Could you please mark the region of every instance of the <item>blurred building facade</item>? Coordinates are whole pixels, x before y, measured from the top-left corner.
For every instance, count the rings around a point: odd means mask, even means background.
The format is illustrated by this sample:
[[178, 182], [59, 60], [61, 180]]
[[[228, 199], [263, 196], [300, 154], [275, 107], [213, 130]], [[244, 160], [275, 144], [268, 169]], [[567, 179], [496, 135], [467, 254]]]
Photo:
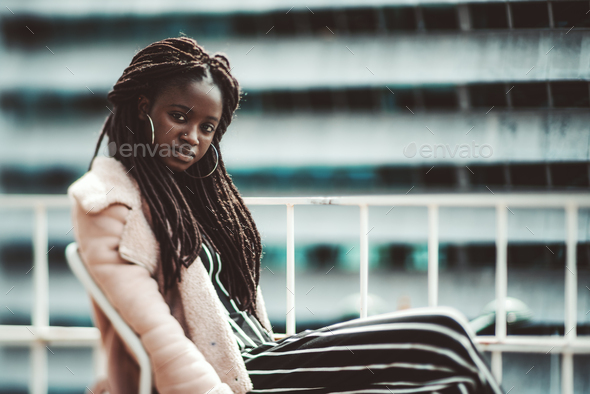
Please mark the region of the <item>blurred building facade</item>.
[[[276, 4], [264, 1], [199, 3], [169, 2], [9, 2], [0, 12], [0, 193], [61, 194], [86, 170], [110, 106], [105, 96], [138, 50], [155, 41], [184, 34], [195, 39], [210, 52], [226, 52], [246, 95], [221, 145], [228, 170], [243, 196], [327, 196], [355, 194], [541, 192], [554, 191], [588, 192], [590, 188], [590, 5], [589, 1], [412, 1], [329, 2]], [[358, 209], [342, 207], [297, 207], [296, 211], [296, 282], [298, 330], [337, 321], [355, 307], [346, 298], [358, 291]], [[536, 315], [524, 330], [549, 336], [563, 330], [565, 242], [564, 214], [558, 210], [513, 209], [509, 221], [509, 295], [525, 301]], [[426, 305], [426, 209], [381, 207], [370, 209], [370, 290], [377, 300], [369, 314]], [[494, 296], [495, 232], [492, 209], [440, 209], [441, 304], [454, 306], [473, 319]], [[0, 280], [5, 306], [0, 312], [1, 324], [30, 324], [32, 282], [26, 274], [32, 267], [31, 240], [33, 213], [0, 208]], [[52, 325], [92, 325], [88, 298], [65, 264], [64, 248], [73, 238], [68, 210], [54, 210], [49, 216], [50, 320]], [[264, 239], [262, 285], [273, 325], [284, 328], [285, 304], [285, 216], [283, 207], [252, 207], [252, 211]], [[554, 356], [507, 356], [505, 386], [517, 381], [521, 392], [558, 392]], [[91, 351], [68, 349], [50, 357], [50, 387], [53, 392], [81, 392], [91, 379]], [[580, 210], [578, 235], [579, 336], [590, 332], [590, 241], [590, 213]], [[27, 392], [28, 351], [17, 347], [0, 348], [0, 393]], [[582, 373], [590, 361], [582, 355], [576, 362], [576, 390], [590, 391], [590, 379]], [[77, 375], [62, 367], [75, 359]], [[539, 375], [520, 377], [534, 364]]]

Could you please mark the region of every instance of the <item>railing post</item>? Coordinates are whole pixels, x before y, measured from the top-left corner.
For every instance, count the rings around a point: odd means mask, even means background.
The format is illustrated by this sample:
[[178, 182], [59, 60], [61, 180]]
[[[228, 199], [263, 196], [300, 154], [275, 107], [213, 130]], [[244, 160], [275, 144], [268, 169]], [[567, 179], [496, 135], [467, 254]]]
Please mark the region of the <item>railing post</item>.
[[439, 263], [439, 256], [438, 252], [439, 246], [439, 233], [438, 235], [439, 214], [438, 205], [429, 205], [428, 208], [428, 303], [430, 307], [437, 306], [438, 302]]
[[[35, 205], [34, 224], [34, 231], [33, 250], [34, 254], [33, 279], [33, 287], [34, 299], [32, 320], [33, 332], [38, 331], [35, 329], [49, 326], [48, 289], [48, 246], [47, 223], [47, 216], [46, 207], [41, 204]], [[33, 343], [31, 349], [31, 363], [32, 373], [30, 383], [30, 390], [32, 394], [46, 394], [48, 390], [47, 361], [47, 353], [44, 341], [38, 340]]]
[[34, 266], [32, 270], [34, 285], [34, 300], [32, 322], [34, 327], [45, 327], [49, 325], [48, 301], [48, 252], [47, 215], [45, 206], [40, 204], [35, 207], [33, 248], [34, 252]]
[[294, 204], [287, 204], [287, 241], [286, 239], [287, 247], [287, 275], [286, 282], [287, 294], [286, 333], [288, 335], [292, 335], [296, 333], [295, 306], [295, 259], [294, 236]]
[[571, 340], [575, 339], [577, 335], [577, 263], [576, 258], [577, 236], [577, 206], [571, 204], [566, 206], [565, 210], [566, 214], [566, 257], [565, 280], [565, 337]]
[[[505, 301], [507, 294], [507, 207], [502, 202], [496, 206], [496, 304], [496, 317], [495, 334], [496, 338], [503, 342], [506, 338], [506, 322]], [[499, 384], [502, 380], [502, 354], [499, 350], [492, 352], [492, 372]]]
[[368, 250], [368, 205], [366, 204], [359, 205], [360, 211], [360, 318], [366, 318], [368, 315], [368, 261], [369, 248]]
[[[576, 252], [578, 235], [577, 234], [577, 220], [578, 210], [577, 206], [572, 203], [565, 206], [566, 228], [566, 256], [565, 279], [565, 303], [564, 336], [567, 341], [571, 342], [575, 340], [577, 336], [577, 260]], [[562, 394], [573, 394], [574, 390], [573, 384], [574, 380], [574, 375], [573, 354], [567, 351], [562, 354]]]
[[93, 366], [94, 376], [97, 377], [107, 376], [107, 357], [106, 352], [103, 346], [101, 341], [93, 346]]

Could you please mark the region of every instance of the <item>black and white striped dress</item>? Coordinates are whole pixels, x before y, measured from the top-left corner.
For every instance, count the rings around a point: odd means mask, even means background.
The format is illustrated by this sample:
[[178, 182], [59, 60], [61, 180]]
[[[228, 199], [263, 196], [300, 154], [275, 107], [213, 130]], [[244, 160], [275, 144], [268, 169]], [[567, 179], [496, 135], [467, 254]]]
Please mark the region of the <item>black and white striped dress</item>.
[[472, 334], [464, 317], [451, 308], [420, 308], [371, 316], [365, 319], [355, 319], [314, 330], [306, 330], [274, 342], [255, 318], [240, 310], [219, 281], [219, 275], [222, 265], [218, 253], [213, 260], [210, 247], [205, 250], [202, 258], [220, 298], [228, 310], [228, 318], [240, 347], [242, 356], [254, 387], [250, 393], [312, 393], [369, 394], [375, 393], [392, 394], [410, 393], [467, 394], [499, 394], [503, 392], [492, 376], [487, 364], [474, 344]]
[[222, 263], [219, 254], [215, 252], [215, 259], [213, 256], [214, 251], [207, 236], [203, 236], [204, 243], [200, 255], [203, 263], [213, 284], [219, 298], [225, 307], [227, 319], [235, 335], [240, 351], [253, 348], [263, 344], [274, 344], [273, 340], [269, 333], [264, 329], [255, 317], [248, 312], [242, 310], [238, 307], [239, 301], [230, 298], [228, 292], [221, 282], [220, 275], [222, 267]]

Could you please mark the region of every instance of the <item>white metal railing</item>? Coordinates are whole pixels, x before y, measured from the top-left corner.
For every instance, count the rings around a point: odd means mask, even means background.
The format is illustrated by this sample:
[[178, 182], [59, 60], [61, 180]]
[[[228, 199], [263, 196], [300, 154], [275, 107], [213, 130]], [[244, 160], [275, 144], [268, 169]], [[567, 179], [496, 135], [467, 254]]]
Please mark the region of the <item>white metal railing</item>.
[[[482, 350], [492, 352], [492, 372], [500, 383], [502, 379], [502, 352], [546, 353], [553, 352], [562, 354], [562, 394], [573, 394], [573, 354], [590, 354], [590, 338], [577, 337], [577, 278], [576, 253], [578, 208], [590, 208], [590, 193], [495, 194], [432, 194], [328, 197], [244, 197], [246, 205], [285, 205], [287, 209], [287, 295], [286, 335], [295, 334], [295, 272], [294, 205], [339, 205], [358, 206], [360, 210], [360, 318], [367, 317], [368, 271], [368, 206], [401, 206], [426, 207], [428, 211], [428, 304], [435, 307], [438, 303], [438, 237], [439, 207], [494, 207], [496, 212], [496, 330], [494, 336], [478, 336], [476, 340]], [[507, 228], [509, 207], [517, 208], [560, 208], [565, 210], [566, 230], [564, 236], [566, 242], [565, 309], [564, 336], [557, 337], [537, 336], [506, 336], [506, 325], [505, 300], [507, 293]], [[30, 389], [31, 394], [47, 394], [47, 356], [45, 346], [50, 343], [72, 346], [94, 346], [96, 354], [100, 353], [100, 334], [96, 328], [72, 327], [50, 327], [48, 308], [48, 253], [47, 208], [68, 208], [71, 204], [66, 196], [26, 195], [0, 195], [0, 208], [26, 208], [34, 210], [34, 302], [31, 326], [0, 325], [0, 344], [27, 344], [31, 346], [32, 362]], [[95, 359], [98, 364], [103, 361], [98, 355]]]

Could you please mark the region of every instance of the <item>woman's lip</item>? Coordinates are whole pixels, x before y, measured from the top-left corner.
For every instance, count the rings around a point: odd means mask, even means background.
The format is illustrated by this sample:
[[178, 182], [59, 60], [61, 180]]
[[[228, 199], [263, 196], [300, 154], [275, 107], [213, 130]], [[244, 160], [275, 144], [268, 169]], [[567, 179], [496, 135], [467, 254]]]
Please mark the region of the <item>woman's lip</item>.
[[174, 149], [175, 156], [174, 154], [174, 156], [180, 160], [189, 163], [187, 162], [192, 162], [194, 159], [194, 157], [183, 153], [176, 149]]

